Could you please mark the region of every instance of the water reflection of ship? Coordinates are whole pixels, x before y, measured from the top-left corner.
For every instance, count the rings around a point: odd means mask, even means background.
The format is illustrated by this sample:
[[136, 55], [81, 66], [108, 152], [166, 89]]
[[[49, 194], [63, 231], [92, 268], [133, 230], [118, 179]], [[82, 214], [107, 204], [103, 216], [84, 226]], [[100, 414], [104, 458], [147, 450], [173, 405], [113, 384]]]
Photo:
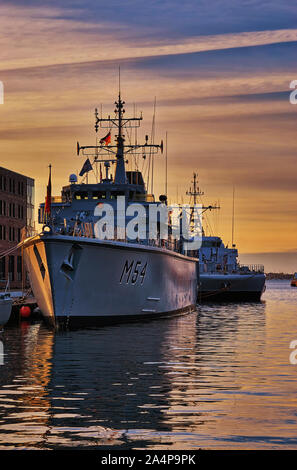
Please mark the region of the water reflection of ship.
[[261, 368], [256, 369], [252, 362], [263, 357], [265, 346], [265, 303], [255, 304], [233, 304], [232, 309], [224, 305], [207, 304], [199, 307], [199, 315], [193, 313], [183, 317], [90, 330], [69, 331], [64, 333], [55, 333], [37, 325], [31, 325], [17, 336], [16, 329], [7, 329], [5, 346], [6, 360], [3, 372], [0, 376], [1, 444], [39, 448], [110, 448], [115, 449], [148, 448], [183, 449], [198, 444], [203, 447], [202, 437], [210, 435], [216, 425], [223, 422], [222, 417], [230, 412], [228, 396], [234, 396], [251, 383], [256, 389], [260, 378]]
[[171, 361], [165, 365], [171, 385], [168, 395], [168, 407], [164, 414], [164, 418], [167, 425], [176, 432], [175, 436], [174, 449], [181, 449], [195, 447], [207, 447], [215, 433], [215, 441], [219, 439], [220, 432], [215, 431], [224, 421], [223, 416], [231, 413], [236, 413], [236, 409], [231, 406], [237, 395], [247, 386], [254, 382], [256, 390], [261, 380], [258, 369], [253, 376], [249, 372], [249, 367], [254, 368], [253, 361], [258, 357], [262, 357], [266, 347], [264, 342], [266, 324], [265, 313], [265, 302], [259, 303], [234, 303], [231, 310], [230, 305], [206, 304], [199, 307], [199, 315], [187, 317], [187, 321], [183, 325], [179, 321], [179, 334], [171, 345]]
[[[134, 435], [138, 437], [141, 429], [141, 440], [144, 447], [150, 445], [150, 431], [164, 431], [169, 429], [163, 421], [164, 411], [168, 406], [167, 398], [170, 388], [170, 380], [158, 366], [164, 361], [162, 356], [164, 343], [172, 332], [173, 320], [165, 320], [145, 324], [140, 323], [120, 326], [106, 327], [100, 330], [76, 331], [56, 335], [54, 351], [54, 365], [52, 377], [52, 399], [58, 408], [52, 421], [54, 428], [58, 425], [66, 429], [76, 429], [76, 435], [71, 438], [82, 441], [85, 436], [92, 440], [96, 439], [96, 427], [100, 426], [103, 429], [117, 431], [117, 441], [112, 444], [120, 447], [131, 446], [127, 441], [134, 441]], [[73, 408], [74, 417], [65, 415], [63, 389], [68, 390], [68, 402]], [[99, 438], [97, 445], [106, 445], [106, 440], [102, 443]]]
[[[164, 413], [169, 406], [168, 399], [171, 388], [171, 381], [166, 369], [166, 363], [170, 361], [172, 342], [178, 333], [179, 322], [174, 319], [165, 319], [160, 321], [122, 325], [93, 330], [70, 331], [64, 334], [51, 331], [37, 325], [31, 325], [9, 344], [6, 351], [8, 359], [1, 375], [1, 402], [10, 400], [11, 408], [5, 411], [4, 422], [10, 416], [14, 424], [15, 432], [13, 436], [4, 425], [2, 443], [20, 446], [25, 443], [30, 448], [54, 448], [71, 447], [110, 446], [122, 448], [132, 447], [135, 440], [143, 447], [151, 446], [154, 440], [152, 433], [159, 443], [161, 433], [170, 434], [171, 428], [168, 424]], [[9, 329], [7, 335], [15, 334], [15, 329]]]

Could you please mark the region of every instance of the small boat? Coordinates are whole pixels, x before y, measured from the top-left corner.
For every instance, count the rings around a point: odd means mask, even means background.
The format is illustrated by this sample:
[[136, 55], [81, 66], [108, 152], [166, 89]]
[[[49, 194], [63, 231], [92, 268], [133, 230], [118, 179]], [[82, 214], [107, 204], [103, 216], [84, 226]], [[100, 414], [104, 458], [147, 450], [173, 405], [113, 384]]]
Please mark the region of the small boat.
[[4, 292], [0, 293], [0, 327], [3, 326], [9, 321], [12, 309], [12, 306], [13, 300], [10, 295], [8, 291], [9, 287], [9, 279], [6, 283], [6, 287]]
[[297, 287], [297, 272], [295, 272], [291, 281], [291, 286], [293, 287]]

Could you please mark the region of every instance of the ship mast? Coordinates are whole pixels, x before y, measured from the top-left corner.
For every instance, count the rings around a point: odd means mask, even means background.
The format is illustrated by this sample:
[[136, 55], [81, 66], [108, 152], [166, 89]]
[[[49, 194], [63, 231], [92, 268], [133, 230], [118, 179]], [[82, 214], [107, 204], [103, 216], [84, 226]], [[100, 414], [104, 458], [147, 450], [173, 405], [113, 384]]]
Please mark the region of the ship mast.
[[193, 176], [193, 182], [192, 180], [193, 186], [193, 191], [191, 187], [190, 186], [190, 190], [186, 192], [187, 195], [192, 196], [193, 196], [194, 200], [194, 205], [196, 205], [197, 201], [197, 197], [200, 196], [204, 195], [204, 192], [200, 191], [200, 189], [197, 185], [197, 175], [194, 171]]
[[115, 102], [116, 107], [115, 112], [118, 116], [118, 124], [117, 147], [117, 155], [116, 153], [117, 163], [115, 177], [115, 183], [122, 183], [122, 184], [126, 183], [125, 163], [124, 160], [124, 139], [122, 131], [122, 122], [123, 114], [125, 111], [124, 107], [125, 102], [121, 100], [120, 90], [119, 92], [119, 97], [117, 102]]
[[[193, 175], [193, 182], [192, 180], [193, 187], [194, 188], [190, 187], [190, 190], [185, 193], [189, 196], [193, 196], [194, 204], [193, 202], [192, 215], [191, 219], [193, 216], [193, 210], [197, 203], [197, 198], [204, 195], [204, 192], [200, 190], [200, 189], [197, 184], [197, 173], [194, 172]], [[202, 214], [208, 210], [210, 211], [214, 209], [220, 209], [220, 206], [215, 205], [211, 205], [207, 206], [202, 205], [201, 209], [202, 209], [201, 215]], [[202, 227], [202, 235], [205, 236], [205, 234], [203, 226]]]
[[[115, 103], [115, 117], [108, 116], [108, 118], [99, 117], [97, 107], [95, 110], [95, 131], [98, 132], [99, 127], [111, 130], [113, 128], [117, 128], [116, 145], [106, 145], [102, 142], [100, 145], [90, 146], [81, 146], [77, 142], [77, 154], [79, 155], [81, 150], [83, 155], [90, 156], [94, 156], [94, 162], [116, 162], [115, 178], [114, 183], [121, 184], [126, 184], [125, 155], [134, 151], [134, 155], [138, 154], [135, 150], [140, 149], [139, 154], [143, 154], [148, 148], [152, 154], [157, 153], [160, 148], [162, 154], [163, 152], [163, 141], [159, 144], [148, 144], [148, 135], [145, 136], [145, 144], [132, 144], [126, 145], [123, 131], [125, 127], [130, 129], [140, 127], [140, 122], [143, 118], [141, 113], [140, 117], [134, 117], [128, 118], [124, 116], [125, 111], [124, 107], [125, 103], [121, 98], [121, 93], [119, 89], [118, 99]], [[102, 150], [106, 154], [113, 154], [116, 158], [110, 159], [99, 158], [98, 150]]]

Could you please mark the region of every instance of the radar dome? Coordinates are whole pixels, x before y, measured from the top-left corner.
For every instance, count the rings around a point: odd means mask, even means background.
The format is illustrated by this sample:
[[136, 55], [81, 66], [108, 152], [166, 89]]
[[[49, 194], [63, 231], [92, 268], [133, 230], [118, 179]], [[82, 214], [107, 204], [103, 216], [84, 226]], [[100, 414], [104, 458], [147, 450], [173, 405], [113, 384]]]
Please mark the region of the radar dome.
[[69, 178], [69, 182], [72, 183], [77, 183], [77, 178], [76, 174], [70, 174]]

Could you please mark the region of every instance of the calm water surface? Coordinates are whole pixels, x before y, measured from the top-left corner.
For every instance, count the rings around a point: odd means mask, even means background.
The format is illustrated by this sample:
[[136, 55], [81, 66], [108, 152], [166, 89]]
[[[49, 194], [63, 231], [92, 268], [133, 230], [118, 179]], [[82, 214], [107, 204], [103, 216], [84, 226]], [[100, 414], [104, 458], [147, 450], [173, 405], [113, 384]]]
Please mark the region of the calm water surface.
[[261, 303], [217, 305], [212, 304], [199, 306], [196, 313], [177, 318], [103, 328], [55, 333], [40, 324], [23, 324], [17, 327], [7, 327], [0, 336], [4, 351], [4, 363], [0, 367], [0, 449], [112, 448], [117, 449], [196, 449], [200, 448], [235, 449], [273, 449], [297, 448], [297, 366], [290, 363], [290, 343], [297, 338], [297, 289], [291, 288], [288, 281], [269, 281]]

